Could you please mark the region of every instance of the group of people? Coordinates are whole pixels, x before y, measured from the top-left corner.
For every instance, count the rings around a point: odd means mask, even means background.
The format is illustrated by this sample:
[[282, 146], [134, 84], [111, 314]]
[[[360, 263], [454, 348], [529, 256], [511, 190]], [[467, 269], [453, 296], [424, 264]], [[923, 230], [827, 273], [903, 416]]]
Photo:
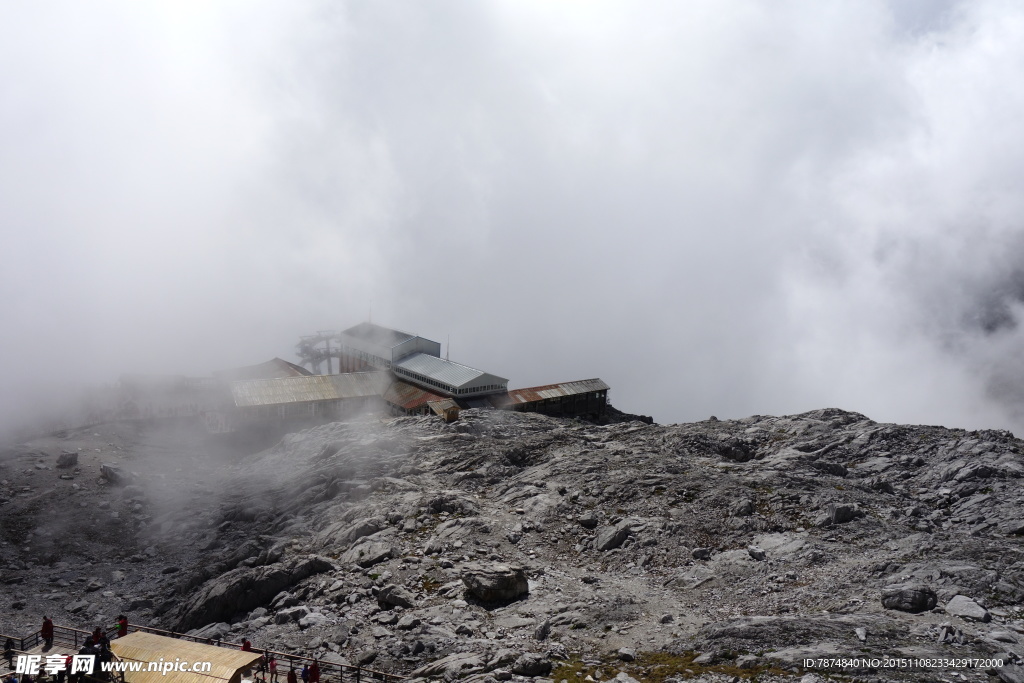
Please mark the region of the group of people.
[[[279, 683], [277, 658], [269, 650], [264, 650], [263, 654], [257, 662], [257, 673], [256, 680], [260, 683]], [[290, 666], [286, 678], [286, 683], [297, 683], [300, 679], [304, 683], [320, 683], [321, 672], [318, 659], [314, 659], [313, 664], [305, 664], [297, 674], [294, 665]], [[252, 651], [251, 641], [244, 639], [241, 647], [242, 651]]]
[[[49, 675], [45, 669], [53, 666], [40, 668], [38, 675], [10, 673], [1, 683], [66, 683], [85, 683], [85, 673], [71, 674], [72, 654], [66, 654], [63, 667]], [[112, 661], [111, 638], [102, 627], [98, 626], [86, 639], [78, 655], [92, 655], [96, 664], [92, 678], [101, 678], [105, 675], [102, 671], [101, 663]], [[321, 673], [319, 661], [314, 659], [312, 663], [303, 665], [299, 671], [295, 670], [294, 662], [290, 662], [285, 683], [320, 683]], [[277, 658], [268, 650], [264, 650], [256, 665], [258, 683], [280, 683]], [[55, 633], [54, 624], [48, 616], [44, 616], [40, 634], [44, 646], [42, 651], [44, 655], [53, 648]], [[15, 669], [14, 660], [18, 653], [12, 638], [6, 638], [3, 655], [11, 672]], [[127, 618], [124, 614], [118, 616], [116, 624], [112, 628], [115, 639], [128, 635], [129, 626]], [[245, 638], [241, 646], [242, 651], [253, 652], [252, 643]], [[220, 640], [207, 639], [206, 644], [220, 646]], [[47, 656], [47, 664], [51, 664], [52, 656]]]
[[[42, 653], [46, 660], [36, 674], [29, 672], [21, 674], [14, 672], [4, 678], [4, 683], [41, 683], [52, 680], [58, 683], [84, 683], [86, 673], [81, 672], [71, 673], [73, 657], [70, 653], [65, 655], [62, 666], [55, 666], [54, 655], [46, 655], [54, 648], [55, 628], [52, 620], [45, 614], [39, 634], [43, 644]], [[110, 646], [111, 638], [101, 626], [97, 626], [95, 630], [86, 638], [82, 647], [77, 654], [93, 656], [93, 664], [112, 661], [113, 657]], [[3, 656], [10, 670], [16, 670], [14, 660], [18, 654], [13, 639], [7, 638], [4, 647]], [[127, 636], [129, 624], [126, 616], [121, 613], [113, 626], [114, 638]], [[99, 677], [104, 675], [100, 666], [95, 666], [93, 675]]]

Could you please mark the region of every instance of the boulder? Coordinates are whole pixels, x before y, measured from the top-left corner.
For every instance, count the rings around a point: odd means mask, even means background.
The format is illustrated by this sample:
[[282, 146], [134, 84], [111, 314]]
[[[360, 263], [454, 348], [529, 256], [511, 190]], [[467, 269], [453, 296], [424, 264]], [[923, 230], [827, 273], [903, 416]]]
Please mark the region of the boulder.
[[518, 675], [532, 677], [549, 675], [553, 667], [551, 661], [539, 654], [535, 653], [525, 653], [516, 660], [512, 666], [512, 673]]
[[324, 558], [316, 556], [308, 556], [294, 559], [288, 562], [252, 568], [245, 567], [234, 569], [210, 580], [180, 607], [174, 630], [181, 632], [213, 622], [230, 621], [236, 614], [248, 612], [271, 601], [278, 593], [310, 576], [333, 569], [331, 562]]
[[587, 511], [580, 515], [578, 519], [580, 525], [587, 529], [592, 529], [596, 528], [599, 522], [597, 515], [592, 511]]
[[341, 546], [346, 546], [362, 538], [375, 534], [388, 527], [385, 520], [373, 517], [360, 519], [338, 530], [332, 529], [327, 530], [323, 535], [325, 543], [335, 543]]
[[464, 567], [461, 578], [466, 588], [467, 594], [485, 603], [500, 603], [512, 601], [528, 593], [529, 589], [528, 581], [523, 568], [504, 564], [488, 564], [472, 563]]
[[75, 467], [78, 463], [78, 452], [69, 452], [65, 451], [58, 456], [56, 466], [62, 469]]
[[595, 548], [600, 551], [605, 551], [614, 549], [622, 545], [622, 544], [630, 534], [631, 528], [627, 522], [622, 522], [614, 526], [607, 526], [599, 529], [595, 537]]
[[862, 514], [858, 508], [854, 505], [847, 504], [829, 503], [827, 510], [831, 523], [836, 524], [840, 524], [851, 521]]
[[305, 606], [295, 606], [278, 611], [275, 617], [275, 624], [285, 624], [299, 620], [307, 616], [311, 610]]
[[966, 620], [986, 623], [990, 621], [991, 617], [989, 613], [986, 609], [969, 598], [962, 595], [956, 595], [943, 607], [948, 614], [959, 617]]
[[347, 564], [356, 564], [363, 568], [367, 568], [391, 558], [394, 554], [394, 548], [389, 544], [378, 541], [363, 541], [355, 544], [340, 557], [340, 561]]
[[226, 638], [231, 631], [231, 625], [225, 622], [214, 623], [192, 631], [187, 634], [202, 640], [208, 639], [219, 640]]
[[396, 627], [400, 630], [410, 630], [420, 625], [421, 624], [421, 620], [413, 615], [407, 614], [398, 620]]
[[377, 596], [379, 606], [384, 609], [389, 609], [393, 607], [412, 608], [417, 606], [414, 595], [404, 587], [393, 584], [389, 584], [381, 589]]
[[447, 680], [452, 680], [459, 677], [465, 669], [482, 669], [484, 664], [483, 660], [480, 654], [468, 652], [452, 654], [425, 665], [411, 672], [408, 678], [443, 678]]
[[122, 470], [119, 466], [109, 463], [103, 463], [100, 467], [101, 476], [111, 484], [120, 485], [126, 484], [130, 478], [128, 474]]
[[764, 561], [766, 558], [766, 552], [761, 548], [757, 546], [749, 546], [747, 549], [749, 556], [756, 561]]
[[311, 627], [320, 625], [328, 622], [329, 620], [327, 616], [318, 612], [313, 612], [297, 620], [299, 627], [304, 630]]
[[918, 585], [899, 584], [885, 587], [882, 591], [881, 601], [884, 608], [897, 610], [912, 613], [917, 613], [933, 609], [937, 603], [937, 594], [929, 588]]
[[732, 505], [730, 512], [733, 517], [742, 517], [749, 516], [755, 512], [755, 504], [749, 499], [743, 498]]

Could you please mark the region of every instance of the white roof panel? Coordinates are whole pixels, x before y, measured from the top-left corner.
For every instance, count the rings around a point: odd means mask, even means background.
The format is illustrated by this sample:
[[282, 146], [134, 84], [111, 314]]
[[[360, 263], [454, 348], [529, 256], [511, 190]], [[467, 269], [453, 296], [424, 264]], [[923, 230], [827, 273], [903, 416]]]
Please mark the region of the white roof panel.
[[469, 384], [486, 375], [494, 378], [494, 384], [507, 383], [507, 379], [495, 376], [473, 368], [423, 353], [418, 353], [405, 358], [394, 364], [394, 367], [403, 369], [435, 380], [444, 384], [458, 388]]

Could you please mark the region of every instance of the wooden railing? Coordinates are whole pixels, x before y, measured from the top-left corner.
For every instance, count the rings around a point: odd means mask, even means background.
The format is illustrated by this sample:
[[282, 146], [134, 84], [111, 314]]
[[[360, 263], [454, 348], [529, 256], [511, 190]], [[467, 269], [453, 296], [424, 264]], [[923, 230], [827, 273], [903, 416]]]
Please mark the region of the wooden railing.
[[[274, 656], [278, 665], [277, 683], [285, 683], [288, 668], [298, 668], [318, 662], [320, 670], [320, 683], [360, 683], [364, 680], [394, 683], [404, 680], [403, 676], [362, 667], [319, 660], [309, 657], [257, 648], [253, 648], [254, 653]], [[234, 649], [241, 649], [242, 644], [193, 636], [136, 624], [129, 624], [129, 632], [139, 631], [209, 645]], [[61, 625], [54, 625], [54, 643], [77, 650], [84, 646], [86, 639], [92, 636], [92, 632]], [[20, 654], [39, 646], [43, 641], [40, 630], [23, 637], [8, 636], [0, 633], [0, 643], [6, 642], [7, 638], [11, 638], [15, 644], [15, 651]], [[270, 683], [268, 671], [261, 675], [266, 683]]]

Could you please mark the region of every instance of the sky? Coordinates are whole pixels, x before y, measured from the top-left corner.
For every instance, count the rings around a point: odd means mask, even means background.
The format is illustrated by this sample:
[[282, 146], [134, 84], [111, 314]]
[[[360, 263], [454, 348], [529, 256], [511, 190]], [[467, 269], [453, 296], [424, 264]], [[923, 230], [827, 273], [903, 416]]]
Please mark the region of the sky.
[[1024, 430], [1024, 191], [1024, 5], [1000, 0], [591, 2], [550, 0], [416, 2], [311, 0], [217, 2], [45, 2], [0, 4], [0, 374], [0, 422], [13, 423], [124, 372], [201, 374], [278, 357], [292, 359], [299, 336], [371, 320], [446, 343], [452, 359], [510, 379], [512, 388], [601, 376], [616, 407], [667, 423], [839, 407], [878, 421]]

